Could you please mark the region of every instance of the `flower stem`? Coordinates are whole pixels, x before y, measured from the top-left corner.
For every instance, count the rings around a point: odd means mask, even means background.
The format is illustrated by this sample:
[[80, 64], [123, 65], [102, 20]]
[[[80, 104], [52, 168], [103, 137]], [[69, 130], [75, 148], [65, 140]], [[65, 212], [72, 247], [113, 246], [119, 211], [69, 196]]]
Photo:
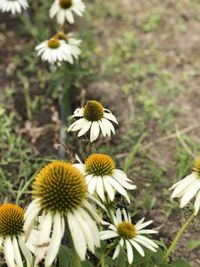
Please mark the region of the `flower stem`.
[[168, 261], [168, 259], [171, 253], [174, 249], [177, 243], [182, 235], [184, 231], [191, 222], [195, 216], [195, 215], [196, 214], [192, 213], [185, 222], [179, 230], [172, 243], [168, 249], [167, 250], [164, 256], [164, 260], [167, 261]]

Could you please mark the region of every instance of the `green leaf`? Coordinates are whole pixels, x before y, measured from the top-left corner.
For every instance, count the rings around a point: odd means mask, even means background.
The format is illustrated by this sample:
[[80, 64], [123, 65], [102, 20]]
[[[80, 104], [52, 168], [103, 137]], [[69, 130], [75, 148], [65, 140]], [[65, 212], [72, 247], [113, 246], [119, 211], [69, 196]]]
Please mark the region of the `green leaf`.
[[58, 254], [59, 263], [59, 267], [73, 267], [75, 266], [74, 257], [73, 251], [69, 248], [65, 246], [61, 246]]
[[173, 264], [169, 264], [163, 263], [165, 264], [158, 264], [157, 267], [174, 267], [174, 265]]
[[82, 267], [96, 267], [88, 260], [87, 260], [83, 262], [81, 264]]
[[126, 257], [125, 257], [123, 249], [121, 249], [119, 255], [117, 259], [116, 267], [126, 267]]
[[177, 260], [172, 263], [174, 267], [192, 267], [187, 261], [180, 259], [178, 260]]
[[187, 242], [186, 247], [189, 251], [191, 251], [195, 249], [199, 246], [200, 246], [200, 239], [196, 240], [191, 240]]
[[145, 262], [145, 263], [150, 260], [148, 259], [150, 258], [156, 253], [149, 250], [144, 249], [146, 250], [144, 250], [145, 254], [145, 257], [143, 257], [136, 251], [134, 251], [134, 257], [133, 266], [141, 264]]

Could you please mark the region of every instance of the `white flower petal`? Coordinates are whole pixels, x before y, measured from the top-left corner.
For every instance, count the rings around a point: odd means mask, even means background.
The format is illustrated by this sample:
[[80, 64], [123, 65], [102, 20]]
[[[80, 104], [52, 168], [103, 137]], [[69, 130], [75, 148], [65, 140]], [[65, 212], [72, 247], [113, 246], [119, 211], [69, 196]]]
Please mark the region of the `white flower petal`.
[[109, 239], [112, 238], [119, 236], [118, 233], [111, 230], [104, 230], [106, 231], [101, 231], [100, 234], [100, 239], [103, 240]]
[[86, 134], [89, 129], [90, 129], [92, 122], [88, 121], [87, 120], [87, 124], [86, 122], [80, 131], [79, 130], [78, 137], [80, 137], [85, 134]]
[[98, 228], [96, 224], [85, 210], [81, 208], [79, 208], [79, 212], [80, 212], [82, 217], [87, 221], [89, 227], [92, 233], [93, 241], [96, 247], [99, 247], [100, 245], [100, 239], [99, 232]]
[[4, 253], [6, 262], [8, 266], [9, 267], [16, 267], [14, 260], [14, 251], [12, 242], [10, 237], [6, 237], [4, 243]]
[[153, 223], [153, 221], [151, 220], [148, 221], [143, 223], [140, 223], [140, 220], [136, 225], [137, 230], [140, 230]]
[[52, 214], [49, 212], [47, 212], [47, 213], [44, 217], [40, 225], [40, 229], [37, 242], [37, 246], [35, 252], [36, 257], [36, 261], [39, 262], [43, 259], [45, 254], [47, 251], [49, 244], [52, 225], [53, 221]]
[[92, 122], [92, 123], [90, 131], [90, 142], [91, 142], [95, 141], [98, 137], [100, 132], [100, 127], [97, 121], [96, 121]]
[[117, 124], [118, 124], [118, 122], [116, 118], [113, 114], [104, 112], [104, 118], [105, 118], [114, 122]]
[[61, 242], [63, 235], [63, 222], [60, 214], [58, 213], [56, 213], [53, 220], [53, 229], [52, 236], [49, 248], [46, 255], [45, 260], [45, 266], [47, 267], [52, 265], [58, 253], [61, 243]]
[[116, 217], [119, 223], [122, 222], [122, 214], [120, 209], [118, 208], [116, 212]]
[[104, 186], [102, 180], [103, 179], [99, 176], [97, 180], [96, 189], [96, 191], [99, 196], [102, 200], [103, 202], [105, 199], [104, 190]]
[[135, 248], [142, 257], [144, 257], [145, 256], [144, 251], [140, 245], [132, 239], [128, 241], [130, 241], [130, 242]]
[[193, 176], [191, 176], [190, 179], [183, 179], [181, 183], [179, 183], [173, 192], [171, 196], [171, 198], [173, 198], [181, 196], [183, 191], [191, 184], [195, 181], [196, 181], [196, 178]]
[[21, 238], [23, 237], [18, 237], [18, 240], [19, 246], [27, 262], [30, 266], [32, 266], [33, 260], [32, 254], [31, 253], [25, 243], [23, 239]]
[[199, 211], [200, 207], [200, 191], [199, 191], [196, 197], [195, 204], [194, 202], [195, 215], [197, 215]]
[[117, 182], [116, 181], [116, 180], [108, 176], [106, 176], [106, 179], [113, 187], [117, 191], [126, 198], [126, 199], [130, 204], [130, 200], [128, 195], [125, 189]]
[[178, 185], [188, 181], [191, 182], [195, 180], [196, 180], [196, 175], [193, 173], [187, 176], [183, 179], [179, 181], [170, 187], [169, 190], [171, 190], [177, 187]]
[[73, 214], [69, 212], [67, 216], [69, 228], [73, 241], [73, 243], [77, 253], [79, 256], [81, 260], [85, 260], [86, 250], [87, 249], [85, 237], [82, 231], [82, 230], [79, 225], [76, 218]]
[[88, 185], [88, 191], [91, 195], [94, 194], [94, 190], [95, 191], [98, 178], [97, 176], [93, 176], [93, 177], [90, 181]]
[[128, 240], [126, 240], [125, 243], [126, 243], [127, 253], [128, 261], [130, 265], [133, 261], [133, 251], [131, 246]]
[[115, 259], [117, 258], [120, 252], [120, 244], [117, 245], [112, 258]]
[[23, 264], [19, 248], [18, 243], [16, 237], [13, 237], [13, 245], [14, 257], [18, 267], [23, 267]]
[[74, 216], [76, 217], [78, 224], [79, 222], [79, 227], [81, 228], [85, 238], [87, 244], [89, 249], [93, 254], [94, 252], [94, 246], [92, 234], [88, 224], [87, 221], [84, 220], [84, 217], [82, 217], [80, 212], [75, 210], [74, 212]]
[[195, 195], [200, 188], [200, 180], [198, 180], [194, 182], [188, 187], [188, 189], [181, 199], [180, 207], [183, 208]]

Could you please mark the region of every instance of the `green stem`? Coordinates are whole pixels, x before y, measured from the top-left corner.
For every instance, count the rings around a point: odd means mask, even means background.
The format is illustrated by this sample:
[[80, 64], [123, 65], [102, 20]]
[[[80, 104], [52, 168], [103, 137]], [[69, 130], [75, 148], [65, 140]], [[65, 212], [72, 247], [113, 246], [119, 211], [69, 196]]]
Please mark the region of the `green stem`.
[[195, 215], [196, 214], [192, 213], [185, 222], [179, 230], [172, 243], [166, 252], [164, 256], [164, 260], [167, 261], [168, 261], [168, 259], [171, 253], [174, 249], [177, 243], [182, 235], [184, 231], [191, 222], [195, 216]]
[[110, 253], [113, 249], [114, 248], [116, 247], [117, 241], [115, 241], [107, 251], [106, 253], [101, 254], [99, 262], [97, 263], [96, 267], [101, 267], [99, 266], [104, 267], [105, 265], [105, 259]]

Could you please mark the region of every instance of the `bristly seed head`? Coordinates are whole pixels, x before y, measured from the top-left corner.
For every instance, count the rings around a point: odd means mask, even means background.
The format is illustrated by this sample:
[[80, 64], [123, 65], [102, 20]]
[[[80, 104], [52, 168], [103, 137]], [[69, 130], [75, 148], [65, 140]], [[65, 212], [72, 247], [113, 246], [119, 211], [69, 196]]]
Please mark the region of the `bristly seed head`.
[[70, 211], [72, 211], [80, 206], [87, 195], [87, 187], [85, 179], [81, 172], [76, 168], [72, 164], [61, 161], [54, 161], [54, 162], [47, 164], [39, 173], [36, 177], [33, 186], [33, 197], [39, 199], [40, 204], [43, 209], [53, 212], [58, 212], [64, 215]]
[[51, 38], [48, 42], [48, 47], [52, 49], [57, 49], [60, 45], [60, 41], [56, 38]]
[[101, 154], [93, 154], [89, 156], [85, 162], [86, 171], [88, 174], [92, 174], [97, 176], [101, 176], [110, 175], [112, 174], [113, 169], [115, 169], [115, 164], [111, 157], [107, 156], [109, 155]]
[[72, 0], [59, 0], [59, 2], [60, 6], [64, 9], [67, 9], [71, 7], [72, 5]]
[[7, 236], [17, 236], [23, 233], [24, 217], [24, 210], [20, 207], [16, 205], [8, 203], [7, 203], [0, 206], [0, 236], [6, 237]]
[[130, 239], [134, 238], [137, 234], [137, 230], [135, 226], [134, 224], [133, 226], [133, 224], [129, 222], [124, 221], [120, 223], [119, 223], [117, 227], [118, 233], [122, 238], [126, 239]]
[[103, 107], [98, 101], [94, 100], [89, 100], [91, 101], [87, 101], [85, 107], [84, 105], [84, 110], [83, 117], [89, 121], [97, 121], [102, 119], [104, 114], [104, 109]]
[[193, 173], [194, 171], [199, 179], [200, 179], [200, 157], [198, 157], [197, 159], [196, 157], [193, 167]]
[[67, 41], [68, 39], [67, 33], [66, 35], [64, 32], [60, 31], [58, 32], [57, 33], [54, 37], [55, 38], [59, 40], [62, 40]]

